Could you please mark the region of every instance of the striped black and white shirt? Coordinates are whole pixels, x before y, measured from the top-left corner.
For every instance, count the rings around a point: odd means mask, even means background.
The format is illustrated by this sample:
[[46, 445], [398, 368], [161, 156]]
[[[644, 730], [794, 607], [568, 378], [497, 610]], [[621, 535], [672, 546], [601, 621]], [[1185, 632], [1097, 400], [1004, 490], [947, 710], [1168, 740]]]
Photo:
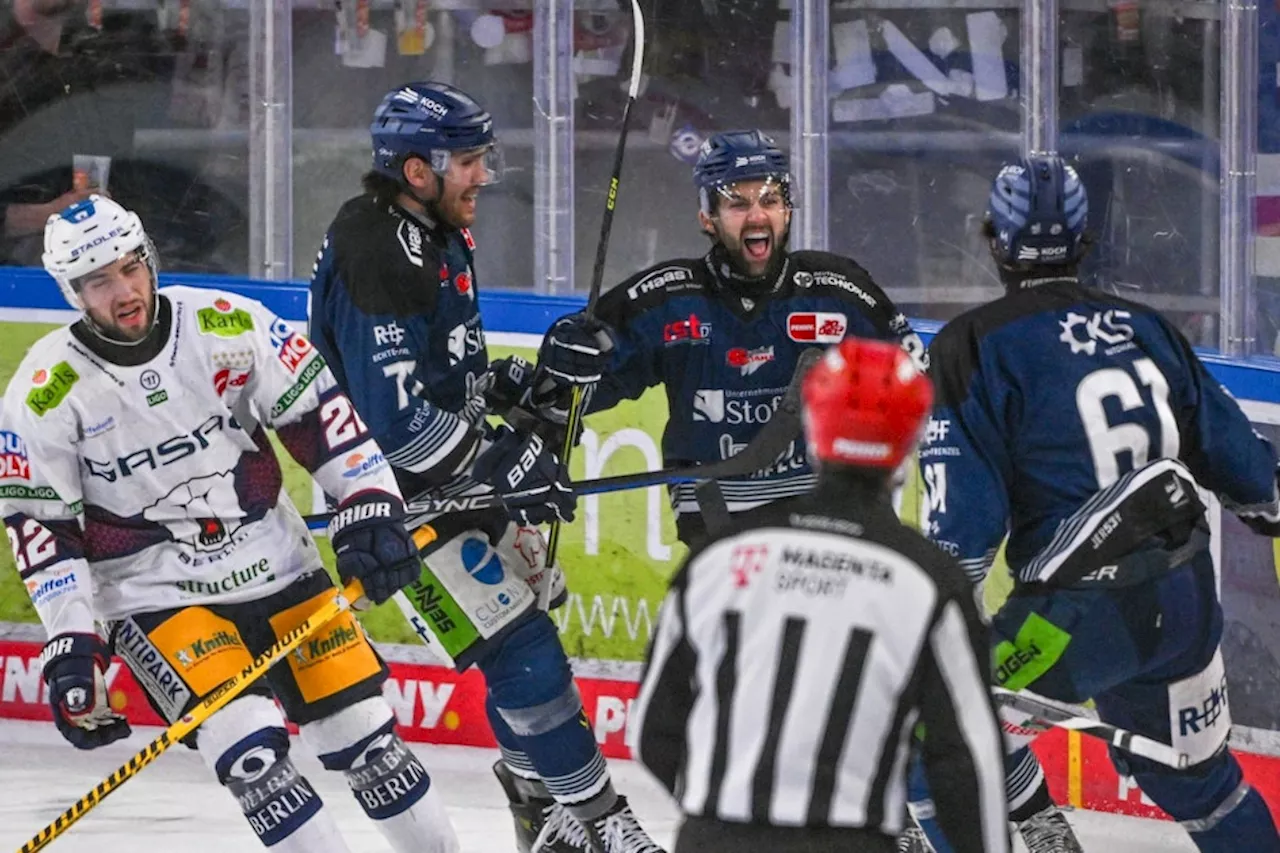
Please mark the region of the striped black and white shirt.
[[728, 533], [694, 552], [678, 573], [662, 607], [633, 716], [635, 753], [690, 815], [738, 823], [863, 828], [897, 836], [904, 824], [908, 759], [915, 727], [923, 722], [928, 733], [921, 747], [942, 827], [958, 853], [1009, 851], [1001, 738], [990, 696], [987, 633], [977, 614], [971, 587], [954, 561], [899, 522], [886, 495], [861, 481], [824, 480], [815, 493], [759, 528]]

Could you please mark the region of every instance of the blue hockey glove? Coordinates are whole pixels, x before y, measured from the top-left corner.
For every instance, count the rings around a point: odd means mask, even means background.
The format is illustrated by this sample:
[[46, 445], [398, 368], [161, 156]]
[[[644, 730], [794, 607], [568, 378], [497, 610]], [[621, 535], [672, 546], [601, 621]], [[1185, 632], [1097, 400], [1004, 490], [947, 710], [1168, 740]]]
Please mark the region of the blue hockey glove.
[[406, 530], [404, 504], [400, 497], [383, 491], [363, 491], [342, 504], [329, 522], [328, 535], [335, 554], [337, 571], [344, 584], [356, 577], [363, 583], [366, 598], [374, 604], [382, 603], [405, 586], [419, 578], [421, 571], [421, 561], [410, 532]]
[[503, 497], [503, 503], [514, 521], [521, 525], [535, 525], [555, 520], [570, 521], [574, 515], [576, 497], [566, 476], [562, 474], [558, 457], [538, 434], [522, 435], [506, 427], [499, 429], [493, 443], [479, 454], [473, 466], [471, 476], [477, 481], [489, 484]]
[[[614, 335], [608, 325], [579, 313], [560, 318], [550, 328], [540, 348], [538, 359], [538, 365], [548, 384], [553, 381], [562, 385], [586, 385], [598, 382], [609, 366], [615, 349]], [[549, 390], [540, 386], [536, 390], [540, 395]]]
[[48, 693], [55, 724], [65, 739], [79, 749], [90, 750], [129, 736], [131, 732], [128, 722], [110, 708], [104, 675], [110, 663], [110, 653], [105, 643], [95, 634], [79, 633], [64, 633], [54, 637], [44, 647], [40, 656], [42, 675], [49, 688]]

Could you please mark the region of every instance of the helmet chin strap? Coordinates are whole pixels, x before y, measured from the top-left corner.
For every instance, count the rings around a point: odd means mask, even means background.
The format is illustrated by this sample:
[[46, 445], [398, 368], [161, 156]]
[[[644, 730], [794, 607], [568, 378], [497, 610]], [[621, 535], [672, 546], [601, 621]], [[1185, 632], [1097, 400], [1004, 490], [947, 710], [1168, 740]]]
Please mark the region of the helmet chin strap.
[[444, 177], [431, 168], [429, 159], [415, 154], [410, 156], [422, 160], [436, 180], [436, 192], [434, 198], [427, 198], [419, 194], [415, 187], [402, 177], [399, 182], [402, 192], [421, 205], [428, 216], [435, 222], [445, 222], [438, 207], [438, 201], [443, 198], [445, 186]]
[[432, 173], [436, 179], [437, 190], [435, 196], [429, 199], [419, 195], [415, 188], [406, 182], [402, 182], [405, 192], [422, 206], [434, 219], [440, 219], [437, 203], [443, 196], [444, 188], [444, 178], [433, 171]]

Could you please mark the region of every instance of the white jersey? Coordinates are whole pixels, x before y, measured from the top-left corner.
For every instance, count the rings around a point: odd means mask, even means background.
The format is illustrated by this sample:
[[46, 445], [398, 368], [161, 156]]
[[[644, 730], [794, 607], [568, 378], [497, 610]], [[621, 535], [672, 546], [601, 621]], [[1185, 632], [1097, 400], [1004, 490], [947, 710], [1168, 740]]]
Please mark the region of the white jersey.
[[49, 635], [94, 631], [94, 622], [192, 604], [228, 603], [263, 598], [322, 565], [306, 525], [283, 491], [281, 470], [265, 429], [275, 429], [282, 444], [339, 501], [365, 489], [399, 494], [391, 469], [309, 340], [254, 300], [214, 290], [169, 286], [159, 291], [156, 334], [136, 347], [109, 344], [78, 323], [49, 333], [31, 348], [6, 390], [0, 424], [3, 452], [0, 503], [18, 568]]

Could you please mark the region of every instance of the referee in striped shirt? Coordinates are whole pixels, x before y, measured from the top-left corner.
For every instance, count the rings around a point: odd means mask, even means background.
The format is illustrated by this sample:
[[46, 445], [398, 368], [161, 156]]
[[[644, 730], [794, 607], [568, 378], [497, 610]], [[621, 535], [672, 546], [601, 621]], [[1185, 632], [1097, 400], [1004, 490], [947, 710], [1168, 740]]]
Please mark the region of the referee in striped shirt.
[[809, 451], [821, 464], [816, 492], [760, 526], [714, 538], [692, 554], [675, 578], [663, 605], [634, 711], [635, 754], [676, 798], [685, 816], [673, 851], [843, 852], [892, 853], [906, 814], [906, 771], [916, 725], [928, 729], [921, 748], [940, 824], [957, 853], [1009, 852], [1002, 744], [990, 696], [988, 645], [968, 581], [953, 560], [900, 523], [891, 506], [889, 478], [915, 446], [933, 397], [930, 384], [899, 346], [850, 338], [828, 352], [804, 381], [805, 421]]

